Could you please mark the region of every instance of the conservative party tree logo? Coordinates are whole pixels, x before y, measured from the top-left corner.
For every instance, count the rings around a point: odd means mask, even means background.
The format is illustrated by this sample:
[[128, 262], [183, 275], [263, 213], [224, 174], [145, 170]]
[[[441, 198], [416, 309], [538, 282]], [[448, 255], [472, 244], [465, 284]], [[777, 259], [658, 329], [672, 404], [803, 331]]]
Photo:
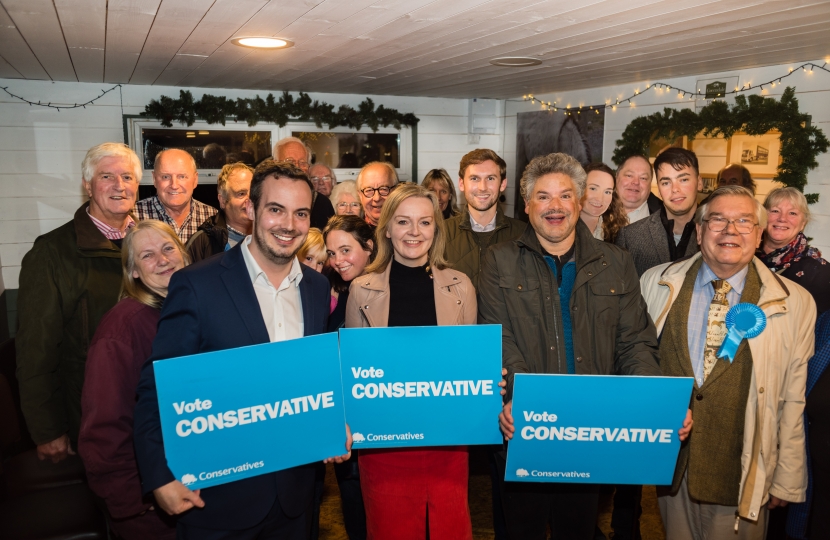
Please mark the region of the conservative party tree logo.
[[353, 443], [361, 443], [365, 442], [365, 438], [361, 433], [357, 432], [353, 434]]
[[196, 476], [192, 474], [186, 474], [182, 477], [181, 481], [183, 485], [189, 485], [195, 483], [197, 480]]

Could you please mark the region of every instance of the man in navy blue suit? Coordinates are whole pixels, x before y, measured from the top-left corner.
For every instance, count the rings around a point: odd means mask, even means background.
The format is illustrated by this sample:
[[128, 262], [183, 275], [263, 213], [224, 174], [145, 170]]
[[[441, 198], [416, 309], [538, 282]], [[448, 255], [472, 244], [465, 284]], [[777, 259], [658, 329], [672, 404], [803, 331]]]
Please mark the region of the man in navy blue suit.
[[[299, 263], [295, 255], [305, 240], [310, 224], [313, 186], [304, 172], [288, 164], [265, 160], [255, 171], [245, 211], [253, 222], [253, 233], [232, 249], [175, 273], [170, 282], [151, 356], [143, 367], [135, 413], [136, 454], [145, 495], [152, 492], [161, 508], [171, 514], [181, 514], [177, 531], [180, 538], [220, 539], [307, 538], [311, 522], [314, 481], [314, 465], [306, 465], [191, 492], [168, 469], [164, 453], [153, 367], [153, 361], [213, 351], [296, 338], [326, 332], [330, 294], [328, 281], [320, 274]], [[301, 359], [285, 358], [277, 361], [295, 362]]]

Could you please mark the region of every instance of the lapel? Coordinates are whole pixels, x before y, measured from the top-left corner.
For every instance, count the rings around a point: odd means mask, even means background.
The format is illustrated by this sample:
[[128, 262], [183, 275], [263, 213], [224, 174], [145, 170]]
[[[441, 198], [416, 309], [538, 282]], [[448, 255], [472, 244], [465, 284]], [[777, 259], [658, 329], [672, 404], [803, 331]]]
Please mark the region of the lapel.
[[[695, 388], [697, 383], [691, 361], [688, 343], [688, 316], [691, 305], [694, 283], [702, 260], [692, 265], [686, 275], [677, 298], [673, 304], [665, 325], [664, 330], [672, 333], [672, 342], [680, 358], [680, 365], [684, 376], [693, 378]], [[671, 320], [673, 324], [668, 324]]]
[[309, 272], [316, 272], [301, 264], [301, 269], [303, 273], [303, 277], [300, 281], [299, 288], [301, 299], [301, 306], [303, 315], [304, 329], [304, 336], [312, 335], [317, 333], [313, 327], [315, 302], [314, 301], [314, 293], [311, 282], [308, 275]]
[[648, 228], [651, 239], [651, 243], [656, 251], [657, 260], [662, 261], [671, 261], [671, 257], [668, 246], [668, 241], [666, 229], [662, 223], [661, 212], [655, 212], [648, 217]]
[[270, 339], [248, 271], [243, 258], [241, 248], [241, 241], [237, 246], [225, 253], [221, 265], [223, 269], [221, 279], [226, 288], [229, 295], [249, 333], [253, 344], [269, 343]]

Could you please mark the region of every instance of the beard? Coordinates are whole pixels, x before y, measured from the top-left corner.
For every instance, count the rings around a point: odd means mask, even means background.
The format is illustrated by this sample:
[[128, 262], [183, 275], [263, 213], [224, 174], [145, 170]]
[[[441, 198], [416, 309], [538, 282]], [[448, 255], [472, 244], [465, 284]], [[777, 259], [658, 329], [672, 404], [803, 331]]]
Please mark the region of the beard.
[[[302, 246], [303, 242], [299, 242], [296, 248], [291, 252], [279, 252], [269, 245], [266, 238], [260, 235], [258, 230], [254, 227], [253, 235], [253, 239], [260, 251], [270, 260], [276, 264], [283, 265], [290, 263]], [[300, 236], [299, 231], [281, 229], [273, 232], [280, 235], [289, 236]]]

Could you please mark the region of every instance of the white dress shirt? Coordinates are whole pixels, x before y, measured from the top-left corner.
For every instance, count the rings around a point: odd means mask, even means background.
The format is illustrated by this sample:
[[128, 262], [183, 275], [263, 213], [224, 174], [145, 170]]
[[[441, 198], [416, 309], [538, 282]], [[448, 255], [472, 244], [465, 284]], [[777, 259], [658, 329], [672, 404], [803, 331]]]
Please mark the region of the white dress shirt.
[[472, 230], [475, 232], [489, 232], [495, 230], [496, 224], [497, 213], [495, 213], [492, 219], [488, 224], [484, 225], [479, 225], [472, 216], [470, 213], [470, 219]]
[[304, 327], [302, 305], [299, 285], [302, 278], [302, 271], [299, 261], [294, 257], [289, 273], [277, 287], [273, 286], [250, 252], [249, 248], [252, 238], [249, 234], [245, 239], [242, 246], [242, 253], [260, 308], [269, 336], [270, 342], [282, 341], [304, 337]]
[[646, 218], [650, 215], [648, 207], [648, 198], [640, 207], [628, 213], [627, 214], [629, 224], [635, 223], [635, 222]]

